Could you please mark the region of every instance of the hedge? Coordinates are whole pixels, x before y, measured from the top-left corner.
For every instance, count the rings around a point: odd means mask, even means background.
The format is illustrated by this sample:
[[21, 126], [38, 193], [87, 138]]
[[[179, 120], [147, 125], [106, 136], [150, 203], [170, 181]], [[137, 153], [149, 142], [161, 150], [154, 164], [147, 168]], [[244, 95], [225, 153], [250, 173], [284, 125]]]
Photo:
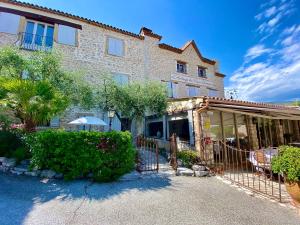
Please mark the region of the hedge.
[[115, 131], [109, 132], [89, 132], [85, 131], [77, 132], [68, 132], [60, 130], [47, 130], [32, 134], [30, 137], [27, 137], [27, 143], [30, 147], [32, 155], [31, 166], [38, 169], [50, 169], [63, 174], [65, 179], [69, 180], [81, 177], [86, 177], [92, 173], [92, 176], [95, 181], [103, 181], [105, 182], [114, 180], [133, 169], [135, 160], [135, 150], [132, 144], [132, 138], [130, 132], [119, 132]]

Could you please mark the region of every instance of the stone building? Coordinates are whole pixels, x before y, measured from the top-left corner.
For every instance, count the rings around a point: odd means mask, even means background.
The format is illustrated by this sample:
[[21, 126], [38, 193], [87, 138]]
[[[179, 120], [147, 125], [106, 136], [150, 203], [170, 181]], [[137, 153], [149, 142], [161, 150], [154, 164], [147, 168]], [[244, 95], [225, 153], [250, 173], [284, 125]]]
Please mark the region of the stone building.
[[[18, 46], [25, 51], [37, 50], [42, 51], [48, 51], [53, 49], [62, 53], [64, 57], [62, 64], [66, 69], [80, 71], [86, 75], [86, 79], [94, 85], [101, 84], [104, 74], [111, 76], [122, 84], [134, 81], [141, 81], [154, 80], [165, 83], [168, 88], [170, 98], [193, 97], [203, 95], [209, 96], [224, 97], [224, 75], [219, 72], [219, 66], [217, 61], [206, 58], [202, 55], [194, 41], [188, 41], [181, 49], [161, 42], [162, 36], [145, 27], [141, 28], [139, 33], [135, 34], [109, 25], [56, 10], [18, 1], [0, 0], [0, 47], [9, 45]], [[78, 108], [73, 107], [67, 111], [63, 117], [52, 119], [51, 126], [65, 126], [71, 120], [84, 115], [92, 115], [100, 117], [107, 121], [107, 115], [98, 110], [84, 111]], [[113, 118], [113, 129], [121, 130], [121, 125], [117, 118]]]

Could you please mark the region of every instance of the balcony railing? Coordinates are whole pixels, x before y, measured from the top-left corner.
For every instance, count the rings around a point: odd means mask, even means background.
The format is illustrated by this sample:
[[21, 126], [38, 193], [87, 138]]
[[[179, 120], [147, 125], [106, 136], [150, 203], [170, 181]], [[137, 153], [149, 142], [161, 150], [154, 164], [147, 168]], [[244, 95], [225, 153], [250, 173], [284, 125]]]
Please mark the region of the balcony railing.
[[22, 33], [19, 34], [19, 39], [18, 43], [20, 47], [27, 50], [40, 51], [51, 51], [51, 50], [53, 46], [53, 36], [43, 36], [35, 34], [22, 32], [24, 33]]

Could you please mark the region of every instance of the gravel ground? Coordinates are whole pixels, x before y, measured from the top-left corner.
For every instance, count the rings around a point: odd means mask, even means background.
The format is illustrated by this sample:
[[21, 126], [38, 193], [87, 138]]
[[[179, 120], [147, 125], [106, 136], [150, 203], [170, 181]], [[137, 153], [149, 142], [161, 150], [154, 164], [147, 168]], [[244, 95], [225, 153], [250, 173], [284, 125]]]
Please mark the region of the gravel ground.
[[237, 225], [252, 224], [259, 225], [266, 224], [277, 225], [300, 224], [300, 217], [292, 210], [281, 206], [276, 203], [252, 197], [235, 189], [213, 177], [209, 178], [177, 177], [158, 177], [102, 184], [95, 184], [84, 181], [78, 181], [70, 182], [41, 180], [36, 178], [16, 176], [0, 173], [0, 225], [26, 224], [30, 225], [59, 224], [78, 224], [82, 225], [89, 224], [99, 224], [103, 225], [110, 224], [126, 224], [130, 225], [139, 224], [180, 224], [184, 225], [193, 224], [224, 224]]

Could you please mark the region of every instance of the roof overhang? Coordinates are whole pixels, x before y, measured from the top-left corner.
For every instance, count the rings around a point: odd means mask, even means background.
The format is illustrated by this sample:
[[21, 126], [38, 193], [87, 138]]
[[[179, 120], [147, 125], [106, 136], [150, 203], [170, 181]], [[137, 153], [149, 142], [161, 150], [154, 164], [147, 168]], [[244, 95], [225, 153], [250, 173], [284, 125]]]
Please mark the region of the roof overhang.
[[168, 113], [171, 114], [189, 110], [195, 110], [199, 111], [208, 110], [216, 110], [224, 112], [241, 114], [269, 119], [277, 119], [296, 120], [300, 120], [300, 110], [296, 108], [279, 105], [241, 101], [221, 98], [202, 96], [203, 97], [186, 98], [170, 100], [169, 102]]

